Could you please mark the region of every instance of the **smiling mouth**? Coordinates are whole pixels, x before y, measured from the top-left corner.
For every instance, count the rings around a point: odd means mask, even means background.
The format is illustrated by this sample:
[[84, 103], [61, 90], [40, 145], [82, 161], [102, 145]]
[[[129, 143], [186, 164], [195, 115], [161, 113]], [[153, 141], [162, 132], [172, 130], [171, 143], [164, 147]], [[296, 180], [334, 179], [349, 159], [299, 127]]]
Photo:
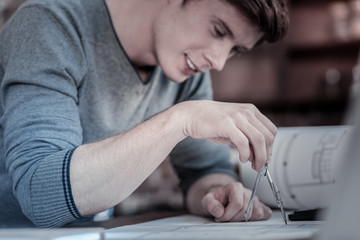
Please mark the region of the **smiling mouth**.
[[196, 67], [186, 55], [186, 60], [188, 67], [192, 70], [196, 72], [198, 72], [198, 69]]

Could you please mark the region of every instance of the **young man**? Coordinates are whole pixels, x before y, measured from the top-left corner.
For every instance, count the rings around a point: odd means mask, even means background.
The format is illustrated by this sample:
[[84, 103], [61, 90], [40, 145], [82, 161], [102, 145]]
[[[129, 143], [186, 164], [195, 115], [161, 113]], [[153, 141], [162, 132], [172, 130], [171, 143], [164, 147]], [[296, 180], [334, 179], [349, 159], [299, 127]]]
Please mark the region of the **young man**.
[[[237, 148], [241, 162], [251, 161], [255, 170], [260, 171], [269, 159], [277, 127], [251, 104], [224, 103], [211, 101], [211, 85], [208, 69], [221, 70], [228, 59], [235, 54], [247, 51], [263, 41], [273, 42], [281, 38], [287, 30], [287, 9], [283, 0], [228, 1], [138, 0], [61, 0], [28, 0], [5, 26], [0, 37], [1, 121], [1, 180], [0, 193], [1, 219], [3, 226], [25, 226], [56, 227], [111, 208], [131, 194], [169, 154], [173, 165], [180, 179], [187, 207], [191, 213], [212, 216], [218, 221], [242, 221], [251, 192], [238, 183], [229, 160], [228, 143]], [[252, 220], [268, 219], [272, 211], [256, 198], [251, 216]]]

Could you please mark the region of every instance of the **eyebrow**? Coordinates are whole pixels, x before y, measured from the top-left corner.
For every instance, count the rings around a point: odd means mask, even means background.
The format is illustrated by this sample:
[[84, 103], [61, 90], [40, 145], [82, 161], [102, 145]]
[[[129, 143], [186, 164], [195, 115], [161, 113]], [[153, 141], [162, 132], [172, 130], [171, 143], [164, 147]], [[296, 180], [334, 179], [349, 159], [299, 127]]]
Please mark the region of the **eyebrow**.
[[233, 33], [225, 22], [219, 18], [215, 16], [214, 16], [217, 21], [223, 26], [230, 36], [230, 37], [234, 38], [234, 37]]
[[[234, 39], [234, 35], [230, 28], [228, 26], [224, 21], [219, 18], [215, 16], [214, 17], [224, 28], [228, 33], [232, 39]], [[246, 51], [247, 52], [251, 50], [251, 49], [248, 48], [244, 46], [236, 46], [243, 51]]]

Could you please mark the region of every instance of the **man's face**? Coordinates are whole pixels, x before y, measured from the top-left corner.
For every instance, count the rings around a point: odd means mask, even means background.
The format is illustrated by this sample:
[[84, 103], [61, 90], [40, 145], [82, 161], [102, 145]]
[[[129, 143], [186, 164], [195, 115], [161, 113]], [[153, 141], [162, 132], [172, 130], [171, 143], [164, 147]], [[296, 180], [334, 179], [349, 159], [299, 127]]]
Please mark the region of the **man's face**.
[[222, 1], [210, 0], [190, 1], [184, 7], [181, 0], [170, 0], [159, 12], [154, 25], [153, 46], [155, 57], [168, 78], [175, 82], [182, 82], [194, 74], [212, 69], [220, 71], [224, 67], [226, 60], [235, 54], [252, 49], [257, 42], [262, 37], [262, 33], [255, 27], [248, 22], [244, 16], [240, 15], [234, 7]]

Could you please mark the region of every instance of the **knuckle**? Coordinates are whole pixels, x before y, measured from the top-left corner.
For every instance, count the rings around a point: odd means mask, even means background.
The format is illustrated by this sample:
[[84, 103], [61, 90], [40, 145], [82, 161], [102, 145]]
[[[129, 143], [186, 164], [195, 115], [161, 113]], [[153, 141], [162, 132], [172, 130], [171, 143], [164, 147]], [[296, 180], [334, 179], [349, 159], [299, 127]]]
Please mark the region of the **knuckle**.
[[231, 190], [238, 191], [240, 191], [238, 190], [242, 191], [244, 187], [243, 186], [240, 182], [236, 181], [237, 182], [232, 182], [228, 184], [228, 186]]
[[253, 114], [255, 114], [258, 110], [258, 108], [253, 104], [249, 103], [248, 106], [249, 111]]
[[239, 201], [233, 203], [233, 207], [236, 209], [241, 210], [244, 206], [242, 202], [237, 202]]
[[259, 145], [265, 145], [266, 141], [265, 140], [265, 136], [263, 134], [259, 133], [258, 133], [256, 134], [255, 135], [254, 140], [254, 144]]
[[275, 136], [277, 134], [278, 130], [277, 126], [273, 123], [270, 121], [269, 130], [270, 128], [271, 133]]
[[211, 201], [202, 201], [202, 205], [205, 210], [210, 213], [213, 213], [216, 208], [216, 205]]
[[264, 135], [266, 142], [270, 144], [271, 143], [275, 140], [275, 136], [277, 136], [272, 133], [273, 132], [268, 131], [264, 133]]
[[248, 139], [244, 137], [239, 137], [241, 138], [237, 138], [233, 143], [236, 147], [239, 153], [240, 160], [243, 162], [248, 160], [250, 156], [250, 152], [249, 141]]
[[232, 183], [231, 183], [235, 190], [236, 189], [242, 191], [244, 188], [244, 184], [243, 186], [241, 182], [234, 182]]
[[207, 196], [209, 195], [206, 195], [201, 199], [201, 203], [203, 206], [207, 205], [209, 197]]
[[245, 162], [249, 160], [250, 156], [250, 150], [247, 148], [239, 150], [239, 155], [241, 162]]
[[256, 109], [256, 106], [252, 103], [246, 103], [245, 106], [249, 109]]
[[[244, 194], [250, 198], [251, 194], [252, 194], [252, 190], [248, 189], [249, 188], [244, 188]], [[255, 200], [256, 198], [258, 196], [255, 196]]]
[[243, 114], [245, 116], [246, 116], [247, 119], [251, 118], [254, 114], [254, 111], [251, 110], [253, 109], [248, 108], [244, 109]]
[[247, 149], [249, 148], [249, 141], [246, 137], [243, 137], [239, 138], [238, 142], [240, 147]]
[[278, 129], [275, 124], [272, 124], [273, 126], [274, 137], [277, 135], [278, 131]]
[[223, 123], [227, 125], [233, 125], [234, 119], [233, 114], [228, 114], [224, 116], [222, 120]]
[[205, 195], [201, 200], [202, 207], [203, 206], [207, 206], [212, 205], [213, 201], [212, 202], [213, 197], [212, 197], [211, 193], [209, 193]]
[[273, 143], [275, 139], [275, 135], [271, 134], [270, 135], [268, 138], [269, 139], [271, 143]]
[[240, 112], [234, 112], [231, 116], [232, 120], [235, 124], [237, 126], [241, 125], [247, 122], [248, 122], [248, 117], [249, 119], [248, 115], [247, 110], [243, 110]]
[[241, 188], [242, 189], [243, 188], [243, 184], [241, 182], [237, 181], [232, 183], [230, 184], [232, 184], [237, 188]]

